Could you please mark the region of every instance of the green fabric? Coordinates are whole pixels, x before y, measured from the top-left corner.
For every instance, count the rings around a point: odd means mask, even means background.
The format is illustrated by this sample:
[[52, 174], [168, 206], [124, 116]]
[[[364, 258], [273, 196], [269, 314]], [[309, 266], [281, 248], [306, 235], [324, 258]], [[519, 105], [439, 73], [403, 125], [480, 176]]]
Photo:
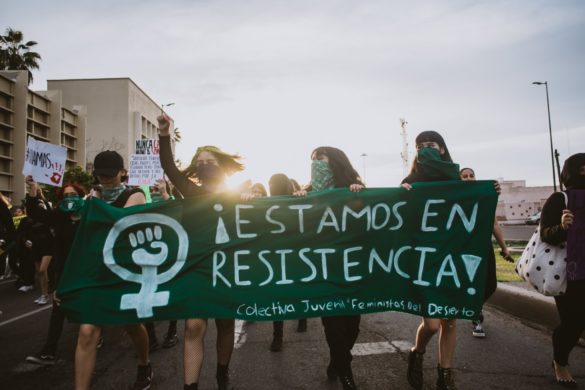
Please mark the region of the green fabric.
[[441, 160], [440, 152], [437, 149], [428, 147], [418, 149], [417, 154], [417, 170], [421, 177], [425, 177], [427, 181], [438, 180], [459, 180], [459, 164]]
[[311, 185], [313, 191], [319, 191], [332, 188], [334, 187], [334, 179], [333, 174], [327, 162], [320, 160], [313, 160], [311, 166]]
[[492, 181], [415, 183], [410, 191], [400, 188], [367, 189], [356, 194], [344, 188], [312, 193], [305, 197], [258, 198], [245, 203], [232, 194], [212, 195], [120, 209], [112, 207], [97, 199], [90, 200], [84, 208], [79, 229], [58, 288], [63, 308], [71, 321], [84, 323], [119, 324], [187, 318], [236, 318], [271, 321], [307, 317], [362, 314], [371, 312], [398, 311], [438, 318], [476, 318], [482, 306], [490, 240], [497, 200]]
[[59, 208], [62, 212], [75, 215], [78, 215], [80, 211], [83, 207], [86, 201], [78, 195], [72, 195], [64, 198], [59, 204]]

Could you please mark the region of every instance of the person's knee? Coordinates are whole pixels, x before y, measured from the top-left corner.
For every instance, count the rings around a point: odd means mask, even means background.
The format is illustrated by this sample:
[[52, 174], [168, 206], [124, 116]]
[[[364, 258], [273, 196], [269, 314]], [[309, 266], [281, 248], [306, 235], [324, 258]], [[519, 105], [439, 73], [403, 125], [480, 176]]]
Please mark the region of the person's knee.
[[79, 331], [78, 340], [78, 344], [80, 347], [85, 349], [90, 348], [97, 346], [98, 341], [101, 333], [101, 329], [99, 327], [91, 325], [81, 325]]
[[456, 329], [456, 320], [441, 320], [440, 325], [444, 332], [445, 331], [449, 331], [454, 332]]
[[434, 334], [438, 332], [440, 330], [441, 326], [441, 322], [438, 320], [432, 319], [428, 319], [430, 320], [425, 319], [423, 322], [423, 328], [426, 332]]
[[185, 336], [184, 334], [185, 339], [190, 339], [190, 340], [202, 338], [205, 332], [206, 328], [206, 322], [199, 320], [186, 320], [185, 323]]

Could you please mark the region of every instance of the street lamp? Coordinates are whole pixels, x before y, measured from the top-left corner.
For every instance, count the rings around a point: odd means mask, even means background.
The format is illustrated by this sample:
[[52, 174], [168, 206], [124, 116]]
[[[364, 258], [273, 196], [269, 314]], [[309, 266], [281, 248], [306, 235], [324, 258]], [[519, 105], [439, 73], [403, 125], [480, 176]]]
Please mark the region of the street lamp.
[[171, 103], [165, 104], [161, 104], [161, 109], [164, 113], [164, 108], [170, 106], [174, 105], [175, 103], [173, 102]]
[[553, 183], [555, 193], [557, 191], [556, 182], [556, 177], [554, 159], [552, 132], [552, 130], [550, 112], [549, 98], [548, 89], [548, 85], [547, 81], [543, 82], [538, 82], [536, 81], [531, 84], [538, 85], [542, 85], [544, 84], [546, 89], [547, 107], [549, 127], [550, 145], [551, 153], [551, 157], [553, 176]]
[[363, 178], [364, 184], [366, 181], [366, 159], [367, 155], [366, 153], [362, 153], [361, 156], [363, 159]]

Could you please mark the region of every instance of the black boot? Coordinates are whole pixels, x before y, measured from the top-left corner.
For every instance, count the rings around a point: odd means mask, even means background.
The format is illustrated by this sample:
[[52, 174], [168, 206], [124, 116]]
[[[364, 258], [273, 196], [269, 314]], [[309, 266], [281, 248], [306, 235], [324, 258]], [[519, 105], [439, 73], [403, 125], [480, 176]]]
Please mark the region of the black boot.
[[332, 362], [330, 362], [326, 370], [326, 372], [327, 376], [330, 381], [334, 381], [337, 377], [337, 372], [335, 368], [334, 367]]
[[409, 354], [408, 359], [407, 378], [408, 382], [414, 389], [418, 390], [422, 389], [423, 383], [423, 354], [418, 352], [412, 349]]
[[437, 390], [456, 390], [455, 379], [455, 375], [452, 368], [441, 368], [438, 364], [437, 368], [438, 372], [438, 377], [436, 387]]
[[186, 383], [184, 386], [184, 390], [198, 390], [198, 383], [194, 383], [187, 385]]
[[230, 383], [229, 374], [229, 370], [227, 365], [222, 365], [218, 364], [217, 366], [217, 370], [216, 377], [218, 386], [218, 390], [233, 390], [234, 388]]
[[342, 385], [343, 390], [357, 390], [357, 387], [354, 381], [353, 376], [353, 375], [350, 368], [349, 372], [343, 374], [339, 374], [339, 380]]
[[270, 351], [275, 352], [279, 352], [282, 350], [283, 344], [283, 337], [282, 335], [274, 334], [274, 336], [270, 347]]

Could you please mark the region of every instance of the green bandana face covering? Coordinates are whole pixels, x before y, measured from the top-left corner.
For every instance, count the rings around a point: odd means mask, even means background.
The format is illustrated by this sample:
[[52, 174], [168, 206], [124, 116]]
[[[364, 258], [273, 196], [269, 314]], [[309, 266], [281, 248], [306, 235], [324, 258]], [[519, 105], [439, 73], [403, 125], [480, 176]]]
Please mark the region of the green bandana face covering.
[[80, 210], [82, 209], [86, 201], [78, 195], [69, 196], [64, 198], [59, 205], [59, 209], [64, 213], [78, 215]]
[[111, 188], [102, 188], [101, 195], [101, 199], [108, 203], [112, 203], [126, 190], [126, 186], [124, 184], [120, 184], [116, 186]]
[[460, 179], [459, 174], [459, 165], [451, 162], [441, 160], [441, 156], [439, 150], [429, 147], [419, 148], [417, 155], [417, 168], [420, 175], [430, 181], [435, 180], [456, 180]]
[[311, 166], [311, 183], [313, 191], [320, 191], [326, 189], [334, 188], [333, 174], [327, 162], [320, 160], [313, 160]]

